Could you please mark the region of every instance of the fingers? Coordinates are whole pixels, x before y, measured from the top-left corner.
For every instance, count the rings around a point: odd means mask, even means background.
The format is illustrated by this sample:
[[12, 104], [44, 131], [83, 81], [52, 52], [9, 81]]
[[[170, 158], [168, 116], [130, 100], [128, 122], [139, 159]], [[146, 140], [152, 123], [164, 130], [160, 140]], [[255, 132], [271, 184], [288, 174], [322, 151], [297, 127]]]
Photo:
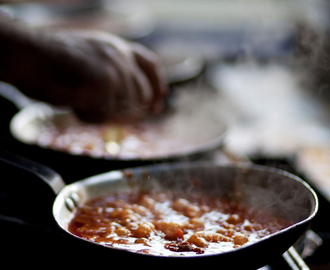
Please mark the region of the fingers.
[[90, 45], [86, 47], [93, 53], [88, 54], [92, 60], [95, 79], [88, 85], [92, 87], [88, 91], [92, 91], [99, 96], [81, 102], [80, 105], [88, 103], [87, 107], [81, 106], [74, 107], [78, 116], [85, 121], [91, 122], [95, 116], [97, 123], [104, 119], [112, 120], [127, 119], [125, 118], [135, 119], [147, 113], [154, 113], [162, 110], [162, 101], [167, 92], [164, 73], [157, 57], [151, 51], [139, 44], [129, 43], [119, 38], [102, 34], [85, 39]]
[[153, 90], [151, 85], [148, 79], [143, 72], [138, 66], [134, 65], [132, 66], [131, 66], [135, 84], [136, 88], [137, 92], [138, 90], [139, 99], [138, 101], [140, 105], [142, 110], [150, 109], [149, 108], [153, 98]]
[[97, 40], [103, 43], [108, 44], [109, 48], [108, 54], [109, 60], [113, 62], [119, 71], [125, 88], [120, 90], [118, 94], [122, 104], [126, 102], [126, 109], [133, 109], [127, 107], [135, 105], [134, 109], [137, 110], [137, 106], [141, 106], [139, 109], [143, 111], [156, 112], [161, 110], [164, 96], [166, 95], [167, 90], [165, 77], [165, 73], [157, 56], [147, 48], [137, 43], [130, 43], [123, 39], [110, 34], [98, 33]]
[[109, 78], [109, 91], [115, 92], [114, 97], [115, 103], [113, 100], [111, 104], [115, 109], [115, 113], [113, 113], [112, 117], [118, 116], [118, 118], [125, 118], [139, 117], [146, 109], [152, 97], [152, 89], [150, 84], [143, 72], [138, 66], [135, 61], [131, 51], [122, 51], [120, 47], [117, 53], [113, 55], [113, 50], [109, 50], [108, 59], [115, 68], [117, 72], [117, 78], [120, 82], [118, 87], [114, 89], [111, 84], [114, 78]]
[[130, 110], [135, 113], [141, 113], [146, 111], [151, 112], [159, 111], [161, 106], [161, 102], [166, 92], [165, 82], [162, 70], [155, 55], [150, 51], [141, 45], [133, 43], [131, 46], [113, 46], [117, 51], [117, 55], [109, 55], [119, 71], [122, 79], [124, 89], [121, 89], [120, 94], [120, 99], [125, 100], [126, 106], [125, 111]]
[[132, 48], [136, 61], [141, 70], [143, 70], [144, 74], [147, 78], [152, 88], [153, 97], [150, 104], [150, 107], [153, 112], [157, 112], [162, 109], [163, 99], [167, 92], [167, 87], [166, 82], [165, 73], [159, 60], [156, 55], [141, 45], [136, 43], [132, 43]]

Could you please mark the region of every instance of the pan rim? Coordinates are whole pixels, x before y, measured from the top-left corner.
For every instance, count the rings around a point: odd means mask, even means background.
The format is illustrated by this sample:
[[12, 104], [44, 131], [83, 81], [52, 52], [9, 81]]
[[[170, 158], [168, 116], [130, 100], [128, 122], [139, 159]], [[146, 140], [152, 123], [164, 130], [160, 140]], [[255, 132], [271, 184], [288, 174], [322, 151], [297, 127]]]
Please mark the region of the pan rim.
[[196, 144], [185, 149], [181, 153], [177, 152], [170, 154], [158, 154], [151, 157], [125, 157], [97, 156], [85, 153], [71, 153], [70, 151], [66, 151], [62, 149], [55, 149], [38, 143], [35, 139], [27, 138], [26, 134], [21, 131], [21, 127], [26, 123], [37, 118], [33, 115], [41, 115], [41, 117], [51, 117], [62, 114], [71, 114], [70, 110], [66, 109], [56, 109], [44, 102], [36, 102], [26, 106], [14, 115], [11, 120], [9, 126], [10, 131], [14, 138], [23, 143], [37, 146], [41, 148], [66, 154], [70, 156], [76, 156], [85, 157], [97, 160], [104, 160], [130, 162], [139, 161], [143, 162], [176, 160], [188, 157], [202, 155], [217, 150], [223, 146], [225, 137], [228, 132], [228, 128], [224, 122], [221, 127], [221, 132], [216, 136], [214, 138], [201, 143]]
[[[309, 223], [317, 214], [319, 207], [319, 202], [317, 194], [309, 184], [301, 178], [289, 172], [276, 168], [260, 165], [242, 163], [228, 164], [215, 164], [209, 161], [182, 162], [167, 164], [160, 164], [137, 167], [123, 169], [103, 173], [83, 179], [66, 186], [60, 191], [53, 204], [53, 215], [56, 222], [59, 227], [72, 236], [80, 240], [106, 248], [117, 250], [134, 254], [157, 258], [171, 258], [184, 260], [197, 258], [205, 258], [225, 255], [235, 253], [239, 251], [244, 250], [252, 246], [259, 245], [276, 236], [287, 233], [292, 230]], [[81, 238], [73, 234], [64, 227], [60, 221], [60, 219], [56, 213], [56, 209], [60, 203], [62, 193], [67, 189], [77, 189], [80, 185], [93, 184], [105, 181], [111, 181], [118, 180], [119, 177], [123, 178], [126, 171], [130, 172], [135, 170], [148, 170], [148, 168], [156, 169], [160, 167], [169, 166], [173, 167], [174, 166], [195, 166], [196, 162], [201, 166], [215, 166], [218, 168], [225, 168], [238, 169], [268, 172], [281, 175], [282, 176], [287, 177], [302, 184], [310, 193], [313, 199], [314, 204], [308, 217], [281, 230], [267, 236], [253, 243], [252, 243], [238, 247], [232, 250], [211, 254], [201, 254], [193, 256], [173, 256], [141, 253], [117, 247], [108, 246], [101, 243], [97, 243], [87, 239]]]

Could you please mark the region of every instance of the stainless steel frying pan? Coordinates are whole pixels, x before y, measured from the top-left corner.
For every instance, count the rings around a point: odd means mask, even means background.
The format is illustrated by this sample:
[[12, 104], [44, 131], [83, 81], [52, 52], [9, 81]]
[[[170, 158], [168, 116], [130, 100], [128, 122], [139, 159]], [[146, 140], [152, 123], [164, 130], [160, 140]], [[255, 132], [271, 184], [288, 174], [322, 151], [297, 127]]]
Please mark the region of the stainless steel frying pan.
[[[73, 238], [77, 238], [68, 231], [68, 225], [77, 205], [95, 197], [105, 195], [119, 190], [136, 189], [184, 190], [188, 192], [196, 192], [205, 191], [214, 196], [228, 196], [236, 199], [251, 207], [256, 207], [278, 214], [282, 217], [291, 219], [294, 224], [255, 243], [237, 248], [233, 251], [212, 255], [205, 255], [186, 258], [178, 257], [166, 257], [134, 253], [127, 251], [104, 246], [78, 238], [82, 243], [87, 243], [108, 252], [109, 259], [121, 258], [125, 260], [125, 266], [133, 265], [159, 266], [159, 265], [172, 267], [179, 264], [186, 266], [201, 265], [218, 266], [222, 269], [255, 269], [264, 265], [276, 257], [280, 256], [294, 244], [303, 233], [310, 222], [316, 215], [318, 208], [318, 198], [309, 185], [299, 178], [281, 170], [252, 165], [236, 165], [224, 166], [206, 162], [176, 163], [155, 165], [108, 172], [87, 178], [66, 186], [61, 177], [51, 169], [35, 162], [2, 152], [0, 159], [5, 162], [22, 168], [44, 180], [53, 190], [56, 196], [53, 206], [53, 216], [59, 226]], [[201, 186], [192, 185], [192, 178], [201, 180]]]
[[[98, 126], [93, 126], [84, 125], [75, 119], [74, 115], [71, 111], [65, 110], [60, 110], [44, 103], [34, 102], [15, 89], [6, 84], [0, 84], [0, 94], [15, 104], [19, 110], [12, 119], [10, 125], [11, 134], [19, 141], [27, 145], [36, 145], [44, 149], [54, 151], [65, 153], [71, 155], [122, 161], [148, 161], [176, 159], [209, 154], [218, 149], [223, 143], [226, 128], [224, 123], [215, 123], [212, 119], [212, 115], [206, 117], [198, 123], [195, 123], [195, 114], [200, 115], [197, 108], [192, 116], [187, 116], [185, 110], [181, 114], [175, 113], [170, 113], [169, 117], [162, 117], [149, 121], [146, 129], [144, 123], [142, 124], [145, 131], [141, 134], [135, 136], [135, 131], [128, 133], [134, 136], [125, 135], [127, 139], [117, 139], [118, 136], [127, 130], [126, 125], [117, 127], [116, 125], [105, 126], [106, 130], [106, 137], [110, 137], [109, 141], [111, 146], [115, 145], [115, 151], [118, 151], [118, 144], [121, 149], [119, 153], [112, 154], [113, 148], [109, 152], [109, 148], [101, 146], [97, 151], [84, 150], [84, 147], [77, 151], [75, 147], [58, 146], [58, 144], [53, 145], [40, 139], [39, 134], [46, 130], [54, 122], [69, 126], [78, 125], [78, 129], [88, 127], [87, 135], [91, 132], [97, 131]], [[196, 52], [193, 56], [184, 58], [176, 64], [167, 64], [167, 71], [169, 84], [174, 88], [179, 84], [190, 80], [200, 74], [204, 66], [203, 60]], [[93, 137], [92, 142], [99, 140]], [[55, 134], [55, 139], [59, 138]], [[77, 139], [78, 145], [80, 139]]]

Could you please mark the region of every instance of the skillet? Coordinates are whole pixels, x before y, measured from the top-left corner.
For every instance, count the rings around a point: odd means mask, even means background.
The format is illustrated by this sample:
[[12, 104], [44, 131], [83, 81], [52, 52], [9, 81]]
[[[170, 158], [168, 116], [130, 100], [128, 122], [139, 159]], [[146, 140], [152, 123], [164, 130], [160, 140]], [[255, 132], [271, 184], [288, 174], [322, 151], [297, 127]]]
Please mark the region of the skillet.
[[[197, 52], [193, 52], [175, 64], [171, 63], [167, 64], [166, 69], [171, 91], [166, 100], [169, 109], [162, 115], [154, 119], [149, 119], [137, 127], [132, 125], [127, 126], [109, 125], [87, 125], [79, 122], [71, 111], [52, 107], [51, 105], [40, 102], [36, 102], [28, 98], [15, 88], [4, 84], [0, 85], [0, 94], [15, 104], [19, 111], [15, 114], [10, 123], [10, 131], [14, 138], [26, 145], [36, 145], [43, 149], [54, 151], [76, 156], [93, 157], [91, 158], [121, 161], [145, 162], [182, 159], [187, 157], [194, 158], [203, 155], [209, 155], [222, 146], [226, 130], [224, 124], [215, 123], [208, 115], [201, 124], [196, 124], [194, 114], [188, 117], [187, 112], [183, 111], [178, 114], [172, 107], [173, 91], [179, 91], [179, 85], [192, 81], [197, 78], [204, 68], [204, 62]], [[106, 130], [107, 138], [110, 134], [110, 145], [115, 147], [115, 154], [103, 146], [102, 134], [89, 140], [93, 143], [97, 140], [101, 145], [96, 147], [96, 151], [90, 150], [83, 146], [78, 149], [70, 143], [68, 147], [40, 139], [39, 135], [44, 131], [46, 135], [51, 135], [57, 142], [62, 139], [52, 132], [49, 126], [57, 128], [58, 122], [61, 127], [65, 126], [69, 129], [73, 126], [85, 132], [76, 141], [81, 142], [89, 132], [98, 132], [100, 127]], [[119, 144], [120, 153], [116, 153], [117, 149]], [[121, 137], [124, 132], [124, 139], [116, 138]], [[62, 137], [67, 137], [65, 133]]]
[[[53, 217], [60, 228], [74, 238], [81, 242], [101, 249], [112, 258], [124, 258], [125, 262], [140, 263], [144, 265], [160, 265], [172, 267], [182, 262], [186, 266], [193, 266], [198, 263], [216, 266], [221, 266], [225, 269], [254, 269], [261, 267], [282, 254], [292, 246], [304, 232], [310, 222], [316, 215], [318, 208], [318, 199], [315, 193], [308, 184], [296, 176], [281, 170], [260, 166], [247, 164], [227, 165], [221, 165], [208, 162], [166, 163], [113, 171], [108, 172], [86, 178], [66, 186], [60, 175], [48, 167], [27, 159], [7, 153], [1, 153], [1, 160], [8, 164], [16, 166], [36, 175], [50, 186], [56, 196], [52, 207]], [[110, 247], [106, 247], [77, 237], [68, 231], [68, 224], [77, 206], [87, 200], [113, 192], [132, 188], [136, 189], [187, 190], [191, 192], [204, 190], [218, 197], [227, 196], [237, 199], [250, 207], [257, 207], [273, 213], [281, 213], [281, 216], [292, 219], [292, 225], [260, 240], [252, 244], [237, 248], [232, 251], [211, 255], [187, 257], [166, 257], [135, 253]], [[198, 178], [201, 182], [197, 189], [192, 184], [192, 180]]]

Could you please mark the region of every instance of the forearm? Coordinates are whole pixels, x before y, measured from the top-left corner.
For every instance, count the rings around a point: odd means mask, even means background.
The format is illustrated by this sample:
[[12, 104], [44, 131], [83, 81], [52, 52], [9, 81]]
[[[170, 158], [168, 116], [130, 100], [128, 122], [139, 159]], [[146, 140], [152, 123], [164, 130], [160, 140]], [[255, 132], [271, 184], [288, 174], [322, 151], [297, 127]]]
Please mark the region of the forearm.
[[37, 99], [56, 105], [69, 106], [85, 120], [96, 119], [101, 122], [106, 119], [125, 118], [151, 112], [156, 103], [161, 101], [166, 92], [165, 81], [157, 58], [152, 52], [141, 46], [134, 45], [108, 33], [97, 31], [74, 31], [62, 30], [46, 31], [40, 28], [34, 29], [0, 14], [0, 81], [5, 81], [15, 86], [26, 95], [32, 98]]
[[0, 13], [0, 80], [15, 85], [19, 79], [19, 74], [24, 70], [25, 66], [29, 61], [28, 56], [28, 52], [33, 49], [33, 44], [32, 40], [33, 30], [23, 25], [5, 14]]

